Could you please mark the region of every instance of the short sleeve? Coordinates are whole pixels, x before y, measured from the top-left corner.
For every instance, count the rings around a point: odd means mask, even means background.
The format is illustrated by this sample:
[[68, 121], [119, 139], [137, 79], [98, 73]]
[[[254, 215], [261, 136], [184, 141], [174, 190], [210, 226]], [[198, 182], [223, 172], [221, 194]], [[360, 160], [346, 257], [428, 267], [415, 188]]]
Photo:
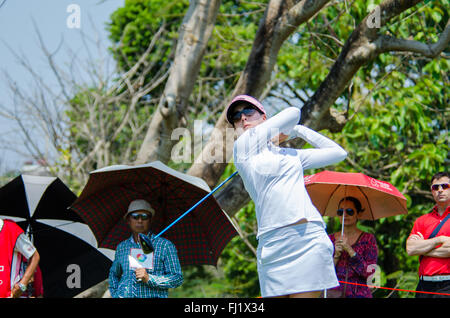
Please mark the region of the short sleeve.
[[23, 232], [22, 234], [20, 234], [16, 242], [15, 249], [15, 250], [21, 254], [27, 259], [29, 259], [35, 253], [36, 249], [31, 242], [26, 236]]
[[423, 225], [422, 218], [419, 217], [414, 223], [413, 227], [409, 236], [416, 234], [420, 232], [420, 233], [424, 234], [424, 230]]

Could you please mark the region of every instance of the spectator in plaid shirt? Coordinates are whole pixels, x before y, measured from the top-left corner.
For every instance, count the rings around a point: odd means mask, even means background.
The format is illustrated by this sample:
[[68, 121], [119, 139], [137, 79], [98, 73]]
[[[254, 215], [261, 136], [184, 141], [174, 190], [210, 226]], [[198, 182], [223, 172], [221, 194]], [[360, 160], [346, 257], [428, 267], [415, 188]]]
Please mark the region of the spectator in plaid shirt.
[[[180, 264], [175, 246], [168, 240], [160, 237], [155, 238], [154, 234], [149, 233], [151, 220], [155, 213], [155, 211], [146, 200], [135, 200], [130, 203], [127, 213], [124, 216], [132, 232], [132, 236], [128, 239], [120, 243], [116, 248], [115, 259], [111, 267], [109, 275], [110, 293], [113, 298], [168, 298], [168, 288], [175, 288], [179, 286], [183, 283], [183, 278]], [[152, 242], [154, 249], [153, 256], [153, 269], [141, 268], [137, 268], [130, 264], [130, 259], [132, 253], [132, 249], [141, 249], [138, 237], [139, 233], [148, 234]], [[141, 252], [138, 254], [138, 260], [131, 259], [133, 263], [148, 257]]]

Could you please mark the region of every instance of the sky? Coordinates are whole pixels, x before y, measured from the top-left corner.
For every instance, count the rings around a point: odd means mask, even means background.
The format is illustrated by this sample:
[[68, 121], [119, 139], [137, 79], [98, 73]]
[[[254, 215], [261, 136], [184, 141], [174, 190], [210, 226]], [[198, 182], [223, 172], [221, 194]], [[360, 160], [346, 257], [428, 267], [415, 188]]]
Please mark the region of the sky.
[[[28, 88], [32, 83], [30, 76], [20, 65], [11, 50], [26, 58], [35, 70], [51, 83], [53, 78], [40, 48], [36, 28], [37, 27], [47, 48], [52, 52], [57, 50], [63, 39], [63, 49], [58, 50], [56, 54], [56, 61], [62, 65], [70, 61], [68, 51], [73, 50], [81, 60], [88, 53], [83, 43], [81, 34], [85, 34], [92, 38], [99, 37], [106, 49], [109, 43], [105, 26], [112, 12], [124, 5], [124, 0], [22, 0], [0, 0], [0, 105], [11, 108], [12, 102], [12, 97], [7, 87], [4, 72], [8, 74], [21, 88]], [[20, 154], [0, 148], [0, 174], [11, 169], [20, 169], [23, 164], [32, 158], [25, 153]], [[11, 119], [0, 118], [0, 134], [6, 137], [12, 146], [19, 142], [15, 138], [15, 128]], [[89, 43], [92, 47], [95, 52], [94, 43]]]

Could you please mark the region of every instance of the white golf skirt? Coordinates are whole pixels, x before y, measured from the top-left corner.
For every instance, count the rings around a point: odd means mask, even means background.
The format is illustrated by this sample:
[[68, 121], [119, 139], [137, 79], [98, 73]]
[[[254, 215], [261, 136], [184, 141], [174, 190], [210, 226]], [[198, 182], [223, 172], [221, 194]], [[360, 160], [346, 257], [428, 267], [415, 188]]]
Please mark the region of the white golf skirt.
[[272, 297], [310, 291], [316, 291], [333, 288], [339, 285], [337, 278], [333, 261], [333, 245], [326, 232], [321, 222], [308, 222], [289, 226], [273, 230], [260, 236], [257, 251], [257, 264], [261, 293], [261, 297]]

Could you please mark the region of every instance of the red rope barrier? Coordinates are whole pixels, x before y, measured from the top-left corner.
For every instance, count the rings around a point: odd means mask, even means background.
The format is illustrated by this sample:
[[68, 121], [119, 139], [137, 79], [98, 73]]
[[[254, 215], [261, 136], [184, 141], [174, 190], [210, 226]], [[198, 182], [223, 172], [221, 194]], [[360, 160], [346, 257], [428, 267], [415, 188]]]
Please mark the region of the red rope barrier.
[[375, 288], [391, 290], [397, 291], [410, 292], [416, 293], [433, 294], [439, 295], [450, 296], [450, 294], [448, 293], [441, 293], [422, 291], [416, 291], [410, 290], [400, 289], [385, 287], [369, 285], [362, 284], [356, 283], [351, 282], [339, 281], [339, 283], [348, 284], [352, 285], [363, 286], [371, 288]]

